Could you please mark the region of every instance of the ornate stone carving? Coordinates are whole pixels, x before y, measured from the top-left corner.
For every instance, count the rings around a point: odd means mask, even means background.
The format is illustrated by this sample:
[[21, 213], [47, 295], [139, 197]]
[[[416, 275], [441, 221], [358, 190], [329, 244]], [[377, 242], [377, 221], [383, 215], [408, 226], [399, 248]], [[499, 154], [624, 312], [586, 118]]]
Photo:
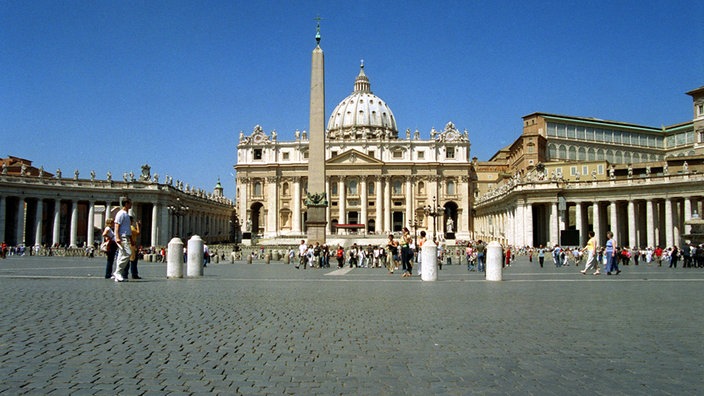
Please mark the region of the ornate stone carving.
[[306, 207], [327, 207], [328, 203], [325, 192], [319, 193], [313, 193], [307, 192], [305, 202]]

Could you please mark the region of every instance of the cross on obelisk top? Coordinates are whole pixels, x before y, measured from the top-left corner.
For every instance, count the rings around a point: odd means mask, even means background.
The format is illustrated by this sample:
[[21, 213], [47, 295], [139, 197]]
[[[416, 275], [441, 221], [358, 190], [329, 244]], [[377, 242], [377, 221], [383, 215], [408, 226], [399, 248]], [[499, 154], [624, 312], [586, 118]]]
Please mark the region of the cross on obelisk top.
[[317, 44], [319, 44], [321, 39], [320, 30], [320, 21], [323, 19], [318, 15], [313, 19], [317, 21], [316, 34], [316, 40]]

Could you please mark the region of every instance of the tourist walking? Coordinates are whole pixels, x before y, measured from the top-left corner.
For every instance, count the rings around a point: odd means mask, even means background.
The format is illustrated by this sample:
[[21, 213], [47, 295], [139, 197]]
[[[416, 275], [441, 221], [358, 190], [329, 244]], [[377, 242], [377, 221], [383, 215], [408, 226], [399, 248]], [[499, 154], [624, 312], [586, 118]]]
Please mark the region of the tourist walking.
[[388, 252], [387, 263], [387, 267], [390, 274], [393, 274], [396, 267], [397, 267], [398, 255], [398, 249], [399, 245], [397, 241], [394, 240], [393, 234], [389, 234], [388, 239], [387, 246]]
[[475, 248], [477, 255], [477, 271], [480, 272], [484, 272], [485, 270], [485, 254], [486, 246], [483, 242], [482, 240], [478, 240], [475, 246]]
[[617, 276], [621, 272], [618, 267], [618, 256], [616, 253], [616, 242], [613, 237], [613, 232], [609, 231], [606, 233], [607, 239], [605, 247], [606, 265], [606, 274], [611, 276], [614, 271]]
[[305, 240], [301, 240], [301, 242], [299, 246], [299, 265], [296, 265], [295, 268], [298, 269], [301, 265], [302, 269], [306, 269], [307, 261], [307, 252], [308, 248], [305, 242]]
[[114, 221], [111, 217], [106, 220], [106, 226], [102, 234], [104, 241], [108, 243], [105, 251], [107, 258], [105, 277], [107, 279], [111, 279], [114, 267], [115, 256], [117, 252], [117, 244], [115, 241], [115, 234], [113, 230], [114, 225]]
[[132, 201], [128, 198], [124, 198], [122, 209], [118, 212], [114, 221], [115, 229], [115, 242], [117, 243], [118, 247], [117, 251], [116, 268], [113, 275], [116, 282], [121, 282], [125, 281], [123, 274], [126, 270], [129, 264], [130, 258], [132, 252], [130, 239], [132, 234], [130, 217], [128, 212], [132, 207]]
[[538, 259], [540, 267], [541, 268], [543, 268], [544, 264], [545, 256], [545, 249], [542, 244], [540, 246], [539, 244], [538, 255]]
[[401, 257], [404, 274], [401, 276], [408, 277], [412, 276], [412, 266], [413, 252], [410, 247], [413, 241], [408, 228], [403, 226], [401, 240], [400, 242], [401, 246]]
[[130, 241], [131, 253], [128, 268], [126, 268], [122, 275], [126, 278], [128, 277], [128, 273], [131, 273], [133, 279], [142, 279], [138, 274], [138, 270], [137, 266], [138, 262], [138, 247], [137, 242], [139, 235], [141, 231], [141, 222], [135, 221], [133, 216], [129, 216], [131, 225], [131, 234]]
[[580, 271], [582, 274], [586, 274], [590, 269], [595, 269], [594, 275], [600, 275], [598, 264], [596, 251], [597, 245], [594, 231], [588, 231], [589, 239], [586, 245], [582, 250], [583, 254], [586, 250], [587, 255], [587, 259], [584, 270]]

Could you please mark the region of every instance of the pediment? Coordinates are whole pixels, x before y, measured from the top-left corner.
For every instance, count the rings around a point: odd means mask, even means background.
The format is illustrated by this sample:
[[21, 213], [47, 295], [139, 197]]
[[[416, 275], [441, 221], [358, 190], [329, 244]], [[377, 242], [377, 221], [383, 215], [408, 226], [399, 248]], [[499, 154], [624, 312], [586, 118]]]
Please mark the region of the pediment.
[[353, 149], [337, 155], [333, 158], [329, 159], [326, 163], [328, 165], [342, 165], [340, 164], [349, 165], [382, 165], [384, 162], [377, 159], [369, 156], [365, 154]]

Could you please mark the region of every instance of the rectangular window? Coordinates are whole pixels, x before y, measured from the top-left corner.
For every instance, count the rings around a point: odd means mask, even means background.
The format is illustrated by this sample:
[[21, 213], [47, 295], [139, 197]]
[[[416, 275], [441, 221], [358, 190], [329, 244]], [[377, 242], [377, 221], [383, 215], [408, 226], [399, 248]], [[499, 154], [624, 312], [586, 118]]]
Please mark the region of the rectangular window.
[[571, 176], [576, 176], [577, 172], [577, 167], [575, 166], [571, 166], [570, 171]]
[[331, 151], [331, 158], [335, 158], [338, 154], [338, 152], [336, 151]]
[[698, 116], [704, 116], [704, 104], [699, 104], [697, 105], [698, 111]]
[[585, 131], [586, 131], [586, 140], [593, 141], [594, 139], [594, 129], [590, 127], [587, 127]]
[[418, 152], [417, 153], [417, 157], [419, 160], [423, 160], [424, 158], [425, 151], [424, 153], [424, 151], [420, 151]]
[[367, 152], [367, 155], [370, 157], [375, 158], [375, 151], [373, 150], [371, 150]]
[[597, 168], [597, 173], [601, 175], [604, 174], [604, 168], [603, 164], [599, 164]]
[[453, 147], [448, 147], [446, 150], [446, 158], [449, 159], [454, 159], [455, 157], [455, 148]]
[[572, 125], [568, 125], [567, 128], [567, 137], [571, 139], [575, 139], [576, 137], [576, 126]]
[[404, 158], [403, 157], [403, 152], [399, 150], [393, 152], [393, 158], [398, 159]]
[[582, 166], [582, 175], [587, 175], [588, 173], [588, 166]]
[[285, 153], [282, 153], [283, 160], [289, 160], [289, 153], [287, 152], [283, 152]]
[[558, 137], [565, 138], [566, 136], [566, 126], [563, 124], [558, 124], [557, 127], [557, 135]]
[[306, 150], [306, 152], [304, 152], [304, 159], [308, 159], [309, 158], [309, 154]]

